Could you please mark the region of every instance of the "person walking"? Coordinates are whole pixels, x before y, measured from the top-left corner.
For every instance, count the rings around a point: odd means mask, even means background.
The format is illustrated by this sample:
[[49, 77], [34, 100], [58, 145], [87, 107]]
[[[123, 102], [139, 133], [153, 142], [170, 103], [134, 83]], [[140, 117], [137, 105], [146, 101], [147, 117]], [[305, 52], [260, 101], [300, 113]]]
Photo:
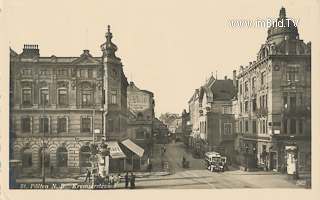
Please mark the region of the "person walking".
[[110, 181], [110, 188], [114, 188], [115, 181], [113, 175], [110, 177], [109, 183]]
[[152, 169], [152, 165], [151, 162], [149, 162], [148, 170], [150, 173]]
[[135, 188], [135, 177], [134, 173], [131, 173], [130, 180], [130, 188], [133, 189]]
[[126, 172], [125, 179], [125, 188], [128, 188], [129, 178], [128, 172]]
[[86, 170], [86, 179], [85, 181], [86, 183], [88, 178], [90, 182], [91, 178], [91, 173], [87, 168]]

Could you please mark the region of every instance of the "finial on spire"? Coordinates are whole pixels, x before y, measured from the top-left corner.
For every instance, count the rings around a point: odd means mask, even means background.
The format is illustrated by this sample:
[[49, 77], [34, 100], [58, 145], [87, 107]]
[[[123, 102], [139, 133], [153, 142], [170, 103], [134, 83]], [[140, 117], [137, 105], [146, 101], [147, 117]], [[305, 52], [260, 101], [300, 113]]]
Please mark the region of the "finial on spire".
[[286, 16], [286, 11], [284, 7], [283, 6], [280, 10], [279, 18], [280, 17], [281, 18], [285, 18]]

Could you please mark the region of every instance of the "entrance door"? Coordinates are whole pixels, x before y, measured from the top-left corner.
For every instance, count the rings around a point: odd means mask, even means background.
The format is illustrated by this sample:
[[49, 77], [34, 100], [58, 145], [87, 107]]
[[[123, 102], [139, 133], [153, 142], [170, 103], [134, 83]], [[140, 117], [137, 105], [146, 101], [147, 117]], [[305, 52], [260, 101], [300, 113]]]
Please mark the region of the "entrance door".
[[270, 152], [270, 170], [278, 169], [276, 168], [277, 162], [276, 152]]

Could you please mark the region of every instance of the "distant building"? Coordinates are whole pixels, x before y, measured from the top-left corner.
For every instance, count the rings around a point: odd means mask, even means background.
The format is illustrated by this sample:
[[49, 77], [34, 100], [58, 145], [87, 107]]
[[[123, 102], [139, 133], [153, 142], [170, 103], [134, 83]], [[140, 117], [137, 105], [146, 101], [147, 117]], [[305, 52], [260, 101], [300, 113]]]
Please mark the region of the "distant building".
[[190, 135], [192, 131], [192, 126], [190, 124], [190, 114], [186, 112], [186, 110], [184, 109], [181, 116], [182, 122], [181, 121], [182, 131], [182, 135], [184, 144], [188, 147], [189, 145], [189, 141]]
[[128, 137], [138, 145], [144, 149], [147, 156], [152, 157], [153, 153], [153, 136], [154, 112], [154, 107], [155, 105], [153, 97], [153, 93], [145, 90], [141, 90], [135, 86], [133, 82], [130, 82], [130, 84], [127, 88], [127, 102], [128, 112], [127, 127], [127, 131]]
[[156, 138], [156, 142], [159, 143], [168, 143], [168, 137], [169, 131], [167, 127], [167, 125], [166, 125], [161, 121], [159, 119], [155, 118], [154, 123], [154, 137]]
[[232, 112], [232, 100], [236, 95], [237, 90], [234, 84], [236, 81], [225, 78], [224, 80], [216, 80], [212, 75], [201, 88], [196, 91], [189, 102], [190, 116], [190, 121], [193, 126], [191, 136], [191, 145], [194, 151], [202, 155], [208, 151], [217, 151], [226, 156], [231, 156], [231, 153], [234, 148], [235, 129], [234, 116]]
[[[266, 43], [262, 45], [258, 53], [257, 60], [245, 67], [240, 67], [238, 78], [238, 102], [234, 104], [237, 105], [237, 131], [240, 136], [238, 146], [242, 155], [251, 156], [259, 166], [263, 167], [267, 170], [285, 171], [288, 165], [292, 163], [294, 159], [298, 158], [298, 167], [299, 171], [311, 171], [311, 53], [311, 43], [306, 44], [300, 39], [297, 27], [290, 21], [289, 27], [285, 22], [285, 27], [271, 27], [268, 31], [268, 35]], [[297, 153], [293, 158], [289, 156], [287, 150], [293, 146], [298, 149]], [[284, 20], [286, 23], [286, 11], [282, 7], [278, 20]]]

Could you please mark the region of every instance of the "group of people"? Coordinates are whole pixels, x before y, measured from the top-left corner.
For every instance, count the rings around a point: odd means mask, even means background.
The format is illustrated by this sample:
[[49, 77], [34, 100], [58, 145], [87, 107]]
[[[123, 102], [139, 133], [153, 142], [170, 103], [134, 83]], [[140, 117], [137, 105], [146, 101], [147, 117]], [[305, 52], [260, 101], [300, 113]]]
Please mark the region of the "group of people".
[[[104, 179], [100, 174], [94, 176], [94, 184], [97, 185], [108, 185], [108, 187], [113, 188], [114, 188], [114, 186], [115, 182], [120, 183], [121, 179], [121, 176], [119, 172], [115, 178], [112, 174], [109, 178], [109, 176], [106, 176]], [[135, 176], [133, 171], [129, 177], [128, 171], [125, 176], [125, 188], [128, 188], [130, 182], [130, 188], [133, 189], [135, 188]], [[90, 170], [87, 169], [86, 172], [86, 177], [85, 182], [87, 182], [87, 179], [90, 183], [91, 179], [91, 174]]]

